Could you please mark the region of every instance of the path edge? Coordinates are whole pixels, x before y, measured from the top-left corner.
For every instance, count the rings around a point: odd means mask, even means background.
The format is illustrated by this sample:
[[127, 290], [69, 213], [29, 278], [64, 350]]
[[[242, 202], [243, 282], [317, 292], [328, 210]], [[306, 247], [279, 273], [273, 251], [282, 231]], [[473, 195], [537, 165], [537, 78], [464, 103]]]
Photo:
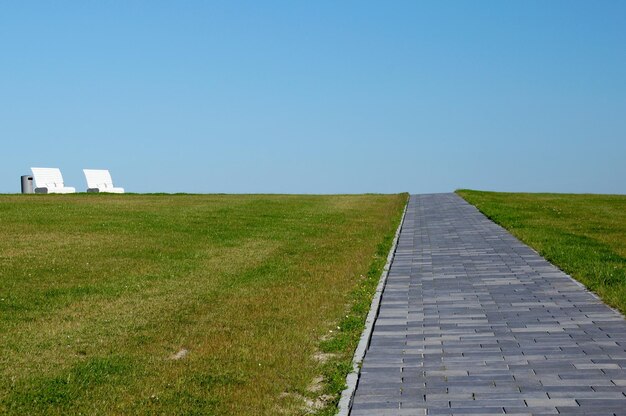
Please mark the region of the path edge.
[[360, 371], [360, 367], [369, 345], [375, 322], [378, 316], [382, 294], [386, 285], [389, 270], [394, 259], [398, 241], [404, 222], [411, 196], [409, 195], [399, 224], [394, 237], [391, 248], [388, 254], [386, 263], [381, 274], [365, 323], [365, 327], [361, 335], [360, 340], [355, 351], [352, 362], [352, 371], [347, 375], [346, 380], [347, 387], [342, 391], [338, 406], [337, 416], [348, 416], [350, 412], [353, 399], [359, 379]]
[[602, 299], [599, 295], [562, 269], [562, 268], [550, 261], [533, 247], [516, 236], [509, 230], [488, 216], [475, 205], [471, 203], [455, 192], [453, 192], [456, 196], [479, 212], [480, 214], [484, 216], [491, 222], [509, 234], [520, 243], [526, 246], [538, 256], [548, 262], [554, 268], [562, 273], [574, 283], [599, 301], [618, 315], [626, 321], [626, 314], [621, 312], [620, 310], [610, 305]]

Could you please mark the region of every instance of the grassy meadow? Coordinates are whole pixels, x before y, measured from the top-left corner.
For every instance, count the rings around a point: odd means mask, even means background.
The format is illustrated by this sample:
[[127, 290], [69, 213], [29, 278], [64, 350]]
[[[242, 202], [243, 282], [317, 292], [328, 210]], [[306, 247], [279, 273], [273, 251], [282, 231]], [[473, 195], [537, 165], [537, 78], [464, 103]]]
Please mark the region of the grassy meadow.
[[608, 304], [626, 314], [626, 195], [540, 194], [480, 192], [481, 191], [459, 190], [458, 194], [476, 207], [488, 217], [505, 228], [522, 241], [532, 247], [545, 258], [598, 294]]
[[0, 195], [0, 413], [20, 415], [114, 414], [211, 415], [268, 415], [333, 414], [370, 301], [406, 201], [406, 195], [312, 196], [224, 195], [124, 195], [80, 194], [72, 195]]

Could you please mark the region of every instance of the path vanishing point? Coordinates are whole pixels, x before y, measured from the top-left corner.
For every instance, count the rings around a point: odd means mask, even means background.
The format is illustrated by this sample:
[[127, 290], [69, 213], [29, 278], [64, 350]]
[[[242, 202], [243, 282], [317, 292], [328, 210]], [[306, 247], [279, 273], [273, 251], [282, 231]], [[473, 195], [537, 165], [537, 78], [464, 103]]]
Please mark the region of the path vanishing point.
[[435, 194], [411, 196], [368, 349], [365, 356], [351, 409], [351, 416], [410, 415], [487, 415], [496, 414], [519, 415], [626, 415], [626, 320], [577, 283], [455, 194]]

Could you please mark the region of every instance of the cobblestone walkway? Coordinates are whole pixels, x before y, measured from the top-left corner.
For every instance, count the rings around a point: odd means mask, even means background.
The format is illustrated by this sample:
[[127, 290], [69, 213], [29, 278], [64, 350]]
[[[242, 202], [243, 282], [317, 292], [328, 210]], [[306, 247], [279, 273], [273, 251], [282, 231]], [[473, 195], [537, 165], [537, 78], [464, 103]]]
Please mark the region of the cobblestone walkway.
[[350, 415], [478, 415], [501, 414], [524, 415], [626, 415], [626, 321], [571, 279], [454, 194], [412, 195], [381, 304], [380, 311], [363, 365]]

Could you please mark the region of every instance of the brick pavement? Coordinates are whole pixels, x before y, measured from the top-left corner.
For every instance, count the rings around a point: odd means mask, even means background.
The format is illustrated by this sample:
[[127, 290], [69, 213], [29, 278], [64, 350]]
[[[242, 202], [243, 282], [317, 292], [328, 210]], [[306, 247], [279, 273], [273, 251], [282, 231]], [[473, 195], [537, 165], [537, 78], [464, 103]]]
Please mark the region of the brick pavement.
[[411, 197], [369, 347], [365, 357], [351, 412], [351, 416], [410, 415], [480, 415], [499, 414], [522, 415], [626, 415], [626, 320], [578, 284], [454, 194], [434, 194]]

